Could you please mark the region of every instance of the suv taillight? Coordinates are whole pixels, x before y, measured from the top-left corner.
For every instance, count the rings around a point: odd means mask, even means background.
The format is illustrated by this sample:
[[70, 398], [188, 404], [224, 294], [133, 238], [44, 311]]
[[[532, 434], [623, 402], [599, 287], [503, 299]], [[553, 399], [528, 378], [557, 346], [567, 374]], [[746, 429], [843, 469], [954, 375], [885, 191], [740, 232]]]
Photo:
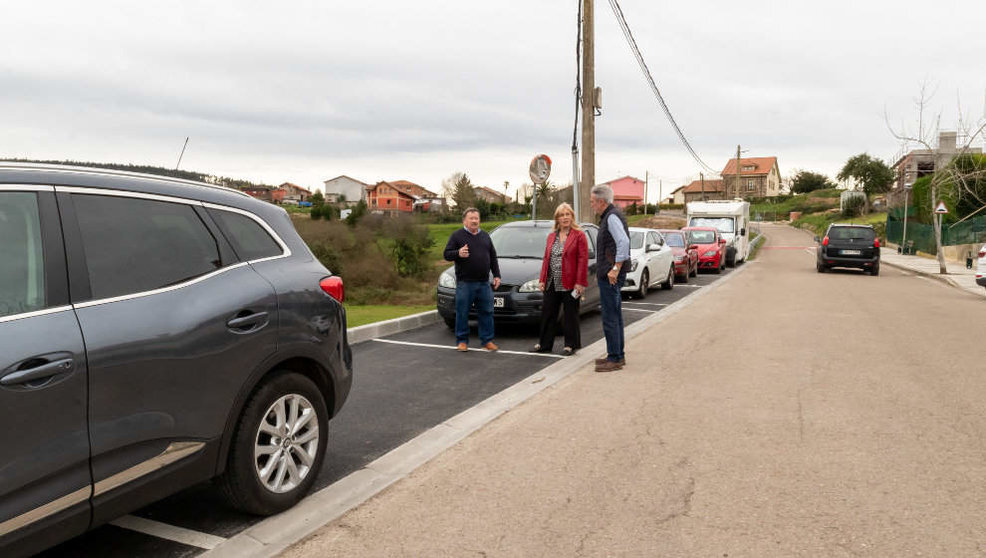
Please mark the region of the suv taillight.
[[979, 258], [986, 258], [986, 248], [985, 248], [979, 252], [978, 255]]
[[880, 247], [880, 243], [878, 238], [875, 238], [873, 247], [875, 248], [879, 248]]
[[828, 246], [829, 242], [829, 237], [827, 236], [825, 236], [822, 242], [822, 246]]
[[331, 276], [322, 279], [319, 283], [320, 288], [325, 292], [341, 303], [344, 301], [344, 293], [345, 291], [343, 281], [340, 277], [335, 276]]

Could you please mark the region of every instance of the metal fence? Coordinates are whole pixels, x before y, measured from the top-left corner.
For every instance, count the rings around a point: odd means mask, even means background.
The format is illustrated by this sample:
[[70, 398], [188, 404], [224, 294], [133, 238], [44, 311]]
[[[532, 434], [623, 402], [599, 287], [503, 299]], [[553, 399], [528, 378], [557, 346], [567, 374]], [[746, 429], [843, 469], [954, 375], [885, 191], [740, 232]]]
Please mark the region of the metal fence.
[[[965, 220], [960, 223], [952, 225], [945, 224], [942, 228], [942, 246], [948, 246], [966, 244], [976, 244], [986, 242], [986, 215]], [[917, 250], [931, 254], [937, 253], [933, 226], [912, 220], [912, 215], [909, 210], [906, 239], [907, 244]], [[903, 211], [898, 208], [889, 210], [886, 231], [886, 237], [888, 241], [900, 245], [904, 236]]]

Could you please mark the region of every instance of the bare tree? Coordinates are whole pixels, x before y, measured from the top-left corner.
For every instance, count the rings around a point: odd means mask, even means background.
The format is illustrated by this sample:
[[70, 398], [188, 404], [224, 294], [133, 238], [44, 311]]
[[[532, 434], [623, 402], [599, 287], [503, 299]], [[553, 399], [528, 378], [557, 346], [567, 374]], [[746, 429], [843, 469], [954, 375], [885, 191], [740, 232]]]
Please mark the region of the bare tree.
[[921, 146], [931, 154], [934, 162], [934, 171], [931, 175], [930, 184], [930, 201], [934, 224], [937, 258], [941, 274], [947, 274], [942, 241], [941, 216], [933, 214], [935, 206], [943, 194], [956, 201], [971, 197], [981, 206], [975, 213], [986, 209], [983, 193], [976, 187], [986, 176], [986, 169], [981, 165], [957, 164], [969, 154], [972, 144], [986, 129], [986, 114], [974, 123], [969, 123], [964, 120], [960, 104], [956, 138], [965, 138], [961, 145], [957, 142], [955, 151], [941, 152], [940, 145], [932, 147], [932, 141], [940, 137], [939, 125], [941, 114], [934, 115], [934, 126], [926, 126], [926, 110], [935, 92], [929, 93], [929, 86], [926, 82], [921, 85], [918, 97], [914, 99], [918, 112], [918, 129], [916, 134], [907, 132], [902, 125], [897, 131], [890, 124], [889, 118], [885, 113], [885, 120], [890, 133], [897, 139], [905, 143], [905, 148], [910, 143], [915, 143]]

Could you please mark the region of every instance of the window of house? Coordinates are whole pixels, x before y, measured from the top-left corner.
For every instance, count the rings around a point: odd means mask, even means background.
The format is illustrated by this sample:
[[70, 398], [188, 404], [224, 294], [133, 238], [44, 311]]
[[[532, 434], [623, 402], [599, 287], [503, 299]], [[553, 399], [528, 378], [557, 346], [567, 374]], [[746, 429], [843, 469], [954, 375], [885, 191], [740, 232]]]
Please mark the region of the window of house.
[[37, 195], [33, 192], [0, 192], [0, 266], [0, 317], [36, 311], [45, 308], [44, 260]]
[[229, 211], [209, 209], [210, 214], [222, 225], [226, 232], [230, 236], [229, 240], [238, 257], [243, 261], [250, 261], [282, 255], [284, 252], [280, 244], [255, 220], [245, 215]]
[[747, 187], [748, 191], [750, 191], [754, 190], [754, 180], [752, 179], [748, 179], [747, 183]]
[[222, 267], [217, 242], [191, 206], [179, 203], [100, 195], [73, 195], [93, 298], [100, 299], [149, 291], [183, 282], [208, 273]]

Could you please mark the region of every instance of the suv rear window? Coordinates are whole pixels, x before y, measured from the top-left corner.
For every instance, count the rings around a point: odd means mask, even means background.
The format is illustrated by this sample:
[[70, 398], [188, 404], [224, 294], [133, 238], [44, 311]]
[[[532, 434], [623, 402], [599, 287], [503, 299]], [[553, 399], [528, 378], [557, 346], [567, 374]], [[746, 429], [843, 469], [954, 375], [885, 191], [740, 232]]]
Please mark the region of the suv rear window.
[[243, 261], [251, 261], [271, 257], [279, 256], [284, 253], [281, 247], [260, 224], [247, 216], [229, 211], [209, 209], [209, 213], [219, 222], [228, 236], [238, 257]]
[[834, 226], [830, 228], [827, 236], [832, 240], [853, 240], [872, 241], [875, 237], [875, 233], [873, 229], [866, 227], [844, 227]]
[[44, 284], [44, 269], [43, 252], [37, 194], [25, 192], [0, 192], [0, 317], [40, 310], [45, 307]]

